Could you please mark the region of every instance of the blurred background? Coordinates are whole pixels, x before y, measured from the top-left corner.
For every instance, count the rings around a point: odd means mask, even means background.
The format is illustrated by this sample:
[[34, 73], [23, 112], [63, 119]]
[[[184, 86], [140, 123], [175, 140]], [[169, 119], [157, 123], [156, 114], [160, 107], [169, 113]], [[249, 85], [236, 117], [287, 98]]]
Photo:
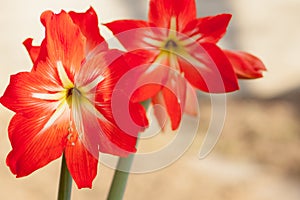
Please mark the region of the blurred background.
[[[262, 59], [268, 70], [260, 80], [241, 81], [241, 90], [227, 96], [227, 114], [222, 135], [211, 154], [203, 160], [198, 160], [198, 153], [209, 123], [211, 112], [210, 100], [208, 95], [199, 93], [201, 115], [198, 133], [192, 144], [182, 157], [170, 166], [152, 173], [130, 175], [125, 199], [168, 199], [179, 200], [183, 199], [236, 200], [244, 199], [267, 200], [265, 199], [280, 200], [284, 199], [295, 200], [300, 199], [300, 97], [300, 68], [299, 64], [300, 46], [300, 0], [251, 0], [233, 0], [229, 1], [219, 0], [197, 0], [198, 16], [213, 15], [224, 12], [233, 14], [229, 29], [220, 45], [226, 48], [244, 50], [252, 53]], [[9, 82], [9, 76], [18, 72], [30, 70], [32, 64], [22, 43], [28, 37], [34, 38], [35, 43], [39, 45], [44, 36], [44, 29], [39, 20], [40, 14], [45, 10], [50, 9], [58, 13], [61, 9], [83, 12], [91, 6], [97, 11], [100, 23], [126, 18], [147, 19], [148, 0], [106, 0], [82, 1], [51, 0], [41, 1], [1, 0], [0, 11], [0, 94], [2, 95]], [[12, 175], [5, 163], [6, 156], [11, 149], [7, 134], [7, 127], [13, 113], [1, 106], [0, 115], [0, 199], [55, 199], [57, 194], [60, 160], [55, 161], [25, 178], [17, 179]], [[88, 199], [105, 199], [113, 174], [113, 170], [101, 164], [92, 190], [86, 189], [78, 190], [74, 183], [72, 197], [77, 200]], [[139, 151], [144, 152], [161, 148], [168, 143], [175, 134], [167, 132], [141, 142], [139, 146]], [[101, 26], [101, 31], [105, 37], [111, 37], [111, 33]]]

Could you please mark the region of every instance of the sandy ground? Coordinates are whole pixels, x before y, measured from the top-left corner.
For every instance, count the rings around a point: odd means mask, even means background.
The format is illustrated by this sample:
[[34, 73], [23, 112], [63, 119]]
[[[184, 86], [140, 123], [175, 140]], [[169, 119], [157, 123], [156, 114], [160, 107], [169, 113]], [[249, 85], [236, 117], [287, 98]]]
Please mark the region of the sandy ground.
[[[300, 0], [288, 0], [284, 1], [272, 0], [259, 1], [235, 0], [226, 3], [220, 0], [198, 1], [199, 15], [212, 15], [222, 12], [229, 12], [233, 14], [233, 19], [228, 34], [222, 44], [228, 47], [246, 50], [253, 53], [262, 58], [268, 69], [264, 79], [252, 81], [242, 81], [242, 90], [229, 97], [225, 124], [222, 135], [213, 152], [203, 160], [199, 160], [197, 156], [209, 123], [210, 111], [210, 105], [206, 96], [200, 95], [200, 100], [205, 99], [200, 107], [201, 111], [200, 127], [197, 135], [191, 146], [181, 158], [170, 166], [152, 173], [134, 175], [130, 176], [125, 199], [133, 200], [138, 199], [188, 199], [231, 200], [246, 199], [264, 200], [268, 199], [277, 200], [285, 199], [294, 200], [300, 199], [300, 158], [299, 151], [300, 146], [299, 103], [299, 80], [300, 69], [297, 57], [300, 51], [300, 13]], [[9, 81], [9, 75], [22, 71], [30, 69], [31, 64], [24, 47], [20, 44], [28, 37], [35, 37], [37, 45], [42, 39], [44, 30], [39, 21], [39, 16], [43, 10], [51, 9], [57, 12], [61, 9], [83, 11], [92, 5], [99, 15], [101, 22], [124, 18], [146, 18], [147, 1], [135, 0], [87, 1], [76, 2], [64, 1], [44, 1], [37, 3], [33, 1], [9, 0], [1, 0], [0, 13], [0, 93], [2, 94]], [[7, 136], [7, 126], [13, 113], [0, 106], [0, 199], [56, 199], [60, 160], [55, 161], [25, 178], [17, 179], [11, 174], [5, 163], [6, 156], [10, 150], [10, 146]], [[76, 200], [91, 199], [105, 199], [113, 173], [112, 169], [101, 165], [92, 190], [86, 189], [78, 190], [74, 184], [72, 197]], [[163, 147], [174, 137], [174, 133], [165, 133], [141, 142], [139, 146], [141, 152], [151, 151]], [[108, 37], [110, 32], [103, 32]]]

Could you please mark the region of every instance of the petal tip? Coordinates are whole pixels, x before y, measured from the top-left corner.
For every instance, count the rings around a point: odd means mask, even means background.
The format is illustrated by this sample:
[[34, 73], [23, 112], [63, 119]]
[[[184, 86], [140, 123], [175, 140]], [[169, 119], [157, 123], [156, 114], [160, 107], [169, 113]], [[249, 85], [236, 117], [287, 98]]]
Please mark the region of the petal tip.
[[96, 13], [93, 7], [91, 5], [88, 10], [85, 12], [91, 14], [92, 15], [96, 15]]
[[43, 25], [46, 26], [46, 20], [53, 16], [54, 13], [52, 11], [48, 10], [47, 10], [43, 12], [40, 17], [40, 20]]

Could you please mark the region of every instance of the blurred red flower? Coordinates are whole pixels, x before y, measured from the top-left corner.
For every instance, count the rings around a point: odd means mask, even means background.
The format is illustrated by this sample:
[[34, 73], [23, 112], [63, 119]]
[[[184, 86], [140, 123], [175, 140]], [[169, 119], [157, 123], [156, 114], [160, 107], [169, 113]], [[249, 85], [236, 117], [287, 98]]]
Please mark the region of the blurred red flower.
[[[134, 97], [135, 101], [140, 101], [151, 98], [153, 103], [165, 107], [170, 118], [171, 124], [173, 130], [177, 129], [180, 123], [183, 111], [190, 114], [195, 114], [195, 109], [192, 105], [195, 100], [194, 90], [188, 86], [187, 81], [194, 87], [205, 92], [216, 93], [221, 93], [234, 91], [239, 89], [238, 85], [237, 78], [257, 78], [262, 76], [261, 72], [265, 70], [263, 63], [256, 57], [247, 53], [220, 49], [216, 44], [224, 35], [229, 22], [231, 18], [231, 14], [223, 14], [200, 18], [196, 18], [196, 8], [194, 0], [150, 0], [149, 21], [137, 20], [121, 20], [115, 21], [105, 24], [113, 33], [127, 50], [133, 53], [147, 57], [146, 62], [138, 64], [142, 65], [149, 63], [141, 75], [141, 79], [159, 79], [161, 84], [147, 84], [136, 91]], [[156, 113], [158, 119], [162, 119], [161, 112]], [[168, 66], [169, 71], [161, 70], [163, 66]]]

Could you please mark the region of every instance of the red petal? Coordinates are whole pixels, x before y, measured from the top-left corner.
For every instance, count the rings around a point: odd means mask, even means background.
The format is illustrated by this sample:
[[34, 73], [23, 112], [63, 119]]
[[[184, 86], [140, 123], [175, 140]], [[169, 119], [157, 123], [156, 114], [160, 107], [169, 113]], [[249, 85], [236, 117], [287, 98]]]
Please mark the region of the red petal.
[[59, 14], [55, 14], [50, 11], [45, 11], [41, 16], [41, 20], [44, 25], [46, 29], [46, 47], [49, 59], [53, 64], [54, 67], [58, 61], [61, 61], [69, 74], [71, 81], [76, 73], [80, 68], [81, 64], [85, 56], [85, 50], [86, 40], [78, 26], [73, 22], [71, 18], [67, 13], [63, 11]]
[[220, 15], [204, 17], [205, 18], [199, 18], [194, 20], [187, 24], [187, 26], [185, 27], [183, 32], [191, 37], [194, 37], [195, 40], [199, 42], [203, 42], [216, 43], [221, 39], [226, 32], [227, 27], [231, 18], [231, 14], [220, 14]]
[[116, 91], [112, 97], [111, 104], [112, 113], [113, 117], [113, 121], [123, 132], [135, 137], [136, 137], [139, 132], [143, 131], [146, 126], [148, 126], [148, 121], [146, 116], [145, 109], [138, 103], [134, 103], [130, 102], [130, 98], [128, 94], [124, 93], [121, 91], [118, 92], [118, 87], [114, 90]]
[[172, 130], [176, 130], [179, 127], [182, 115], [182, 111], [180, 103], [177, 96], [171, 91], [169, 89], [165, 88], [163, 88], [162, 92], [164, 99], [167, 111], [171, 121], [171, 124]]
[[[130, 103], [129, 107], [130, 111], [130, 115], [135, 123], [139, 126], [144, 128], [149, 126], [147, 125], [149, 125], [146, 113], [146, 109], [139, 103]], [[143, 130], [142, 128], [141, 132]]]
[[[111, 121], [113, 121], [113, 116], [111, 112], [111, 103], [112, 95], [115, 91], [116, 83], [120, 87], [119, 91], [123, 91], [128, 90], [127, 86], [128, 82], [121, 82], [120, 80], [127, 71], [128, 73], [129, 67], [123, 57], [123, 52], [116, 50], [110, 50], [110, 51], [99, 53], [92, 57], [83, 65], [82, 69], [82, 73], [78, 76], [78, 81], [82, 76], [82, 80], [86, 81], [87, 74], [92, 77], [93, 76], [97, 76], [102, 75], [104, 78], [98, 85], [95, 92], [96, 93], [95, 102], [96, 107], [103, 113], [104, 113], [105, 117]], [[133, 78], [131, 76], [131, 81]]]
[[223, 51], [230, 61], [233, 66], [234, 70], [238, 77], [238, 78], [245, 79], [250, 79], [259, 78], [263, 76], [261, 71], [266, 71], [266, 69], [264, 65], [261, 60], [253, 55], [250, 54], [245, 52], [235, 51], [223, 50]]
[[[178, 73], [180, 72], [174, 70], [170, 70], [168, 74], [168, 79], [162, 91], [164, 98], [167, 110], [171, 120], [172, 129], [174, 130], [177, 129], [180, 123], [181, 119], [185, 106], [187, 87], [187, 82], [183, 75], [183, 74]], [[170, 60], [173, 58], [169, 58]]]
[[62, 87], [59, 85], [57, 80], [58, 78], [53, 68], [47, 67], [49, 65], [40, 63], [40, 67], [38, 68], [42, 71], [26, 72], [22, 72], [11, 76], [10, 83], [7, 88], [4, 94], [0, 99], [0, 102], [5, 106], [11, 110], [15, 112], [21, 112], [25, 115], [29, 117], [33, 117], [37, 115], [44, 114], [46, 115], [54, 111], [58, 105], [58, 101], [51, 101], [33, 97], [33, 93], [46, 94], [53, 92], [62, 91]]
[[77, 142], [73, 145], [75, 146], [69, 145], [67, 146], [65, 150], [65, 156], [67, 165], [69, 170], [72, 177], [76, 183], [78, 188], [86, 188], [84, 187], [92, 188], [92, 183], [97, 173], [98, 157], [96, 157], [87, 151], [87, 150], [79, 140], [77, 140]]
[[128, 133], [124, 131], [117, 127], [117, 125], [107, 120], [102, 117], [100, 118], [93, 113], [89, 111], [82, 105], [80, 121], [76, 124], [76, 120], [74, 120], [77, 130], [81, 130], [82, 134], [81, 138], [82, 142], [87, 150], [97, 159], [99, 152], [111, 154], [119, 156], [127, 156], [128, 154], [136, 151], [135, 147], [138, 131]]
[[98, 25], [98, 20], [97, 15], [92, 7], [91, 7], [84, 13], [69, 12], [69, 14], [74, 22], [76, 24], [79, 26], [82, 33], [86, 38], [87, 39], [86, 48], [86, 54], [87, 54], [94, 49], [97, 45], [101, 44], [97, 50], [103, 51], [108, 49], [108, 46], [104, 39], [100, 34], [100, 31]]
[[[121, 130], [115, 125], [113, 123], [105, 122], [100, 121], [101, 127], [106, 135], [110, 142], [117, 145], [118, 146], [112, 145], [108, 148], [108, 145], [103, 146], [99, 146], [101, 152], [108, 153], [115, 155], [122, 156], [126, 156], [130, 153], [132, 153], [136, 152], [136, 150], [135, 145], [136, 147], [137, 136], [138, 132], [132, 133], [134, 132], [128, 133], [127, 133]], [[114, 149], [110, 149], [110, 148], [112, 148]]]
[[160, 127], [165, 131], [166, 124], [167, 120], [166, 112], [162, 109], [166, 109], [166, 110], [171, 122], [171, 126], [172, 130], [176, 130], [179, 127], [181, 119], [182, 113], [180, 102], [175, 94], [167, 88], [163, 88], [161, 93], [160, 92], [152, 98], [152, 103], [154, 107], [154, 113]]
[[144, 85], [136, 90], [133, 94], [132, 101], [135, 102], [140, 102], [145, 101], [151, 98], [155, 95], [160, 91], [162, 87], [161, 85], [153, 84], [146, 84], [148, 85]]
[[161, 69], [156, 69], [151, 72], [147, 72], [146, 68], [152, 68], [145, 65], [137, 69], [141, 73], [136, 73], [141, 75], [138, 76], [138, 77], [134, 87], [135, 90], [132, 96], [132, 100], [135, 102], [141, 102], [147, 100], [151, 98], [159, 92], [164, 84], [164, 78], [166, 78], [167, 74], [163, 73]]
[[170, 0], [151, 0], [150, 3], [149, 18], [149, 22], [154, 24], [159, 27], [170, 28], [170, 22], [172, 17], [176, 18], [178, 28], [177, 31], [181, 31], [190, 21], [196, 18], [196, 9], [195, 0], [182, 0], [178, 1]]
[[133, 92], [131, 100], [134, 102], [141, 102], [146, 100], [152, 97], [161, 90], [162, 80], [165, 76], [160, 69], [154, 70], [148, 73], [147, 70], [153, 66], [153, 61], [158, 56], [151, 51], [145, 50], [137, 50], [126, 53], [124, 56], [126, 62], [132, 69], [126, 75], [122, 77], [128, 79], [128, 86], [132, 86], [129, 88], [132, 88], [130, 92]]
[[65, 114], [59, 118], [48, 128], [41, 132], [50, 117], [49, 115], [40, 115], [39, 117], [25, 118], [20, 114], [16, 114], [11, 121], [9, 127], [9, 133], [10, 139], [12, 146], [12, 150], [9, 154], [6, 161], [12, 172], [19, 177], [25, 176], [42, 167], [61, 156], [66, 143], [66, 137], [68, 133], [68, 121]]
[[115, 21], [105, 24], [104, 25], [111, 30], [121, 43], [127, 50], [131, 51], [139, 49], [145, 49], [145, 48], [149, 49], [149, 44], [144, 41], [144, 38], [148, 37], [147, 32], [152, 31], [149, 27], [148, 22], [140, 20], [117, 20], [119, 21]]
[[33, 39], [31, 38], [27, 38], [29, 39], [26, 39], [23, 43], [28, 52], [33, 63], [36, 61], [40, 52], [40, 46], [33, 46], [32, 43]]
[[32, 69], [33, 71], [36, 70], [37, 67], [39, 63], [35, 61], [37, 61], [38, 60], [44, 62], [47, 60], [47, 53], [46, 44], [45, 46], [46, 41], [44, 39], [43, 41], [41, 45], [42, 46], [33, 46], [32, 44], [32, 40], [30, 37], [23, 42], [23, 44], [27, 50], [34, 65]]
[[234, 91], [239, 89], [236, 76], [234, 72], [231, 64], [221, 49], [214, 44], [210, 43], [204, 43], [202, 44], [196, 44], [195, 43], [196, 47], [190, 49], [190, 54], [184, 55], [178, 59], [181, 67], [181, 69], [184, 73], [184, 75], [191, 84], [202, 91], [214, 93], [221, 93]]

